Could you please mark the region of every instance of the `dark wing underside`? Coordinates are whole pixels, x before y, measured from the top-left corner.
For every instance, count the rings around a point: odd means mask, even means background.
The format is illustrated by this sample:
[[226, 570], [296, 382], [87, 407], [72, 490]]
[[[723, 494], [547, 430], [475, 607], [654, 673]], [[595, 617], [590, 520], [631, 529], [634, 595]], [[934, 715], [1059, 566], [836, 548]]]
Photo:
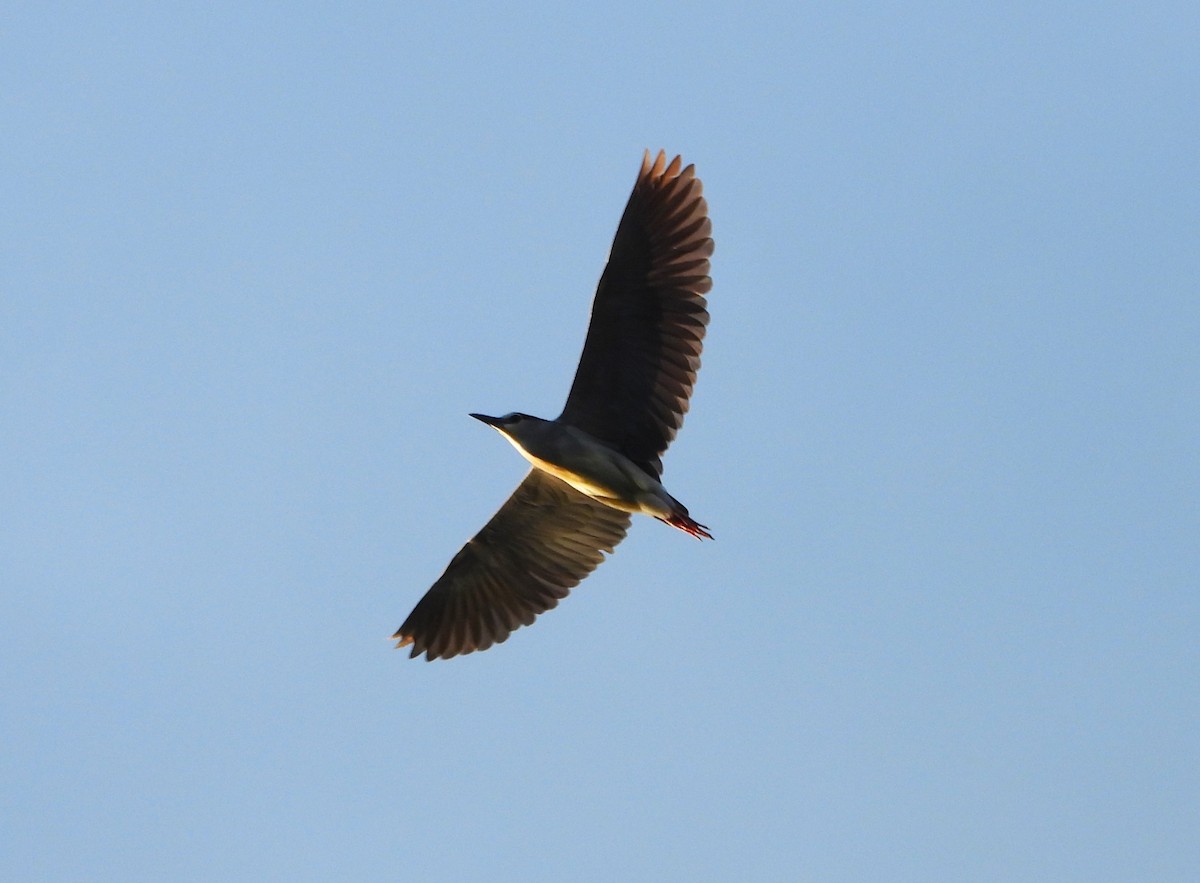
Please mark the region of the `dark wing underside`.
[[393, 637], [401, 647], [412, 644], [411, 657], [425, 653], [429, 660], [483, 650], [506, 639], [517, 627], [532, 624], [537, 615], [553, 607], [603, 560], [625, 536], [632, 516], [597, 502], [556, 478], [534, 468], [489, 522], [460, 550]]
[[668, 166], [662, 151], [652, 162], [648, 151], [622, 218], [594, 300], [590, 326], [577, 372], [560, 420], [609, 443], [654, 476], [661, 475], [661, 456], [682, 424], [699, 367], [702, 342], [709, 317], [704, 296], [711, 288], [709, 259], [714, 247], [702, 187], [691, 165], [683, 169], [678, 156]]

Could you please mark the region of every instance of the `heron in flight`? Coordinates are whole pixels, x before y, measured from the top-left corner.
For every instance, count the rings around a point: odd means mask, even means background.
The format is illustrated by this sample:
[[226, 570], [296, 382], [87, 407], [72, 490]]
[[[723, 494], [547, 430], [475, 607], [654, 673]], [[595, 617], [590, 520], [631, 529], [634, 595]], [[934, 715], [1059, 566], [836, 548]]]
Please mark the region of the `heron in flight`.
[[411, 657], [445, 658], [489, 648], [552, 607], [600, 564], [625, 536], [634, 512], [650, 515], [697, 538], [713, 538], [660, 483], [662, 455], [682, 424], [699, 368], [702, 342], [709, 317], [704, 296], [711, 288], [709, 258], [714, 250], [706, 203], [693, 166], [646, 152], [598, 286], [583, 351], [564, 409], [554, 421], [514, 412], [501, 417], [471, 414], [500, 432], [533, 467], [495, 515], [457, 554], [394, 635], [399, 647], [411, 645]]

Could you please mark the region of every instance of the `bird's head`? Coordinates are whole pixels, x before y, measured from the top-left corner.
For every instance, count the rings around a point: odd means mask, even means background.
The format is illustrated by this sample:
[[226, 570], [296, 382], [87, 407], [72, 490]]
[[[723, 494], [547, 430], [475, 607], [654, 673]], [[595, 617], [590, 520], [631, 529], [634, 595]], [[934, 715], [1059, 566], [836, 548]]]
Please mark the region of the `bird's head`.
[[547, 421], [519, 412], [512, 412], [500, 417], [496, 417], [475, 413], [469, 415], [494, 428], [511, 440], [519, 441], [538, 431]]

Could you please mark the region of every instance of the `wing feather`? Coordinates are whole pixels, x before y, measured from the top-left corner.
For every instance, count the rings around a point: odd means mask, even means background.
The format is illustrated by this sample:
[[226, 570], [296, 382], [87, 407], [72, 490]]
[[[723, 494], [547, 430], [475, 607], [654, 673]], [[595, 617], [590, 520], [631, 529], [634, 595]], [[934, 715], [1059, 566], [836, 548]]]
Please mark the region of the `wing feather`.
[[669, 163], [661, 150], [652, 161], [648, 151], [620, 223], [594, 300], [588, 333], [575, 378], [559, 421], [569, 423], [614, 446], [652, 475], [661, 475], [661, 456], [682, 425], [698, 372], [703, 339], [709, 318], [704, 294], [711, 290], [710, 263], [713, 247], [706, 203], [692, 164], [684, 167], [678, 155]]
[[597, 502], [554, 477], [532, 469], [499, 511], [459, 552], [394, 635], [400, 646], [412, 645], [411, 657], [424, 653], [428, 659], [445, 658], [484, 649], [506, 640], [517, 627], [531, 624], [537, 615], [555, 606], [617, 546], [629, 528], [630, 515]]

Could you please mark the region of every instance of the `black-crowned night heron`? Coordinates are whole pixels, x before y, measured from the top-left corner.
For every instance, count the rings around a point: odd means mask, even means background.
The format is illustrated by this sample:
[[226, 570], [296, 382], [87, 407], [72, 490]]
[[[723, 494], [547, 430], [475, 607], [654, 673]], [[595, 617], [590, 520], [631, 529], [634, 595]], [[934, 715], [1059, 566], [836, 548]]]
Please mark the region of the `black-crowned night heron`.
[[497, 429], [534, 467], [484, 528], [460, 550], [393, 637], [431, 660], [487, 649], [556, 604], [603, 560], [625, 536], [633, 513], [645, 513], [698, 538], [712, 537], [660, 483], [661, 456], [681, 426], [696, 379], [708, 315], [704, 294], [710, 290], [709, 259], [714, 246], [701, 183], [679, 157], [669, 162], [661, 150], [653, 160], [647, 151], [598, 286], [582, 356], [563, 411], [554, 421], [514, 412], [501, 417], [471, 415]]

